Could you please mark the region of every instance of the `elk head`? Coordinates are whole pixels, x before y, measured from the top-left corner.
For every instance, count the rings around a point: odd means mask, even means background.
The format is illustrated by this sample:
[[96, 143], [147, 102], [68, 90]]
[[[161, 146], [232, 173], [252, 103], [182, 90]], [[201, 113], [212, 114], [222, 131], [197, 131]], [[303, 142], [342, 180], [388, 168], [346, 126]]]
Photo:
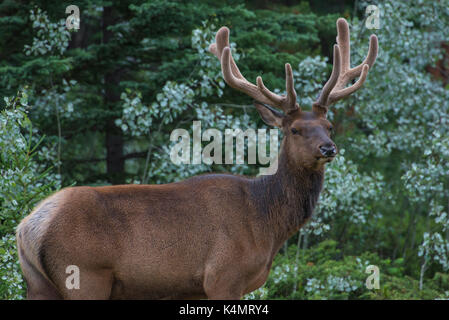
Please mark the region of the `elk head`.
[[[231, 54], [229, 43], [229, 29], [225, 27], [220, 28], [216, 35], [216, 42], [210, 45], [209, 50], [220, 60], [224, 79], [227, 84], [233, 88], [245, 93], [256, 100], [255, 107], [266, 124], [279, 127], [284, 132], [283, 149], [290, 161], [296, 165], [312, 169], [320, 168], [326, 163], [332, 161], [338, 152], [335, 144], [330, 137], [332, 126], [326, 117], [329, 106], [339, 100], [351, 94], [360, 88], [366, 79], [369, 69], [374, 63], [377, 56], [378, 43], [376, 35], [371, 35], [368, 54], [364, 61], [356, 67], [350, 68], [350, 51], [349, 28], [346, 19], [340, 18], [337, 22], [337, 43], [333, 49], [333, 69], [330, 77], [324, 86], [317, 100], [312, 104], [312, 111], [302, 111], [296, 100], [297, 96], [294, 87], [292, 69], [289, 63], [285, 64], [286, 80], [286, 95], [275, 94], [266, 88], [260, 76], [256, 80], [257, 85], [252, 84], [242, 76]], [[355, 83], [348, 87], [345, 86], [356, 77], [360, 77]], [[273, 108], [281, 109], [283, 113]]]

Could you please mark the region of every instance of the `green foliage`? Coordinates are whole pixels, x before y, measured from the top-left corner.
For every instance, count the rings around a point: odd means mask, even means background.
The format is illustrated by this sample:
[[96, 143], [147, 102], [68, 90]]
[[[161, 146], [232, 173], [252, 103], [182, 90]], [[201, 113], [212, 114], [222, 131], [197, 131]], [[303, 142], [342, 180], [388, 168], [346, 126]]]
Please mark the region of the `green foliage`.
[[[343, 256], [335, 241], [331, 240], [326, 240], [315, 246], [299, 252], [295, 245], [290, 246], [286, 255], [278, 255], [275, 260], [269, 278], [264, 286], [244, 297], [248, 299], [302, 299], [306, 300], [373, 299], [392, 299], [396, 300], [411, 299], [447, 299], [449, 291], [441, 291], [447, 289], [447, 275], [438, 273], [434, 278], [428, 280], [424, 289], [419, 290], [419, 281], [405, 274], [404, 262], [402, 258], [394, 260], [380, 258], [376, 253], [365, 252], [357, 256], [347, 255]], [[366, 280], [372, 273], [366, 273], [366, 268], [370, 265], [377, 265], [380, 271], [379, 289], [367, 289]]]
[[27, 115], [29, 107], [26, 92], [21, 92], [15, 97], [5, 99], [7, 107], [0, 114], [0, 242], [0, 299], [16, 299], [24, 297], [24, 284], [19, 267], [15, 241], [15, 228], [22, 218], [26, 216], [37, 203], [59, 187], [58, 177], [52, 174], [49, 169], [45, 170], [41, 164], [48, 154], [44, 154], [49, 150], [41, 145], [43, 138], [37, 138], [36, 133]]
[[45, 13], [39, 8], [36, 10], [30, 10], [30, 18], [33, 27], [36, 31], [36, 37], [33, 38], [33, 45], [25, 45], [24, 48], [26, 55], [34, 54], [35, 55], [43, 55], [49, 53], [57, 53], [62, 55], [66, 50], [68, 46], [70, 38], [70, 34], [65, 25], [65, 21], [59, 21], [59, 23], [51, 23]]

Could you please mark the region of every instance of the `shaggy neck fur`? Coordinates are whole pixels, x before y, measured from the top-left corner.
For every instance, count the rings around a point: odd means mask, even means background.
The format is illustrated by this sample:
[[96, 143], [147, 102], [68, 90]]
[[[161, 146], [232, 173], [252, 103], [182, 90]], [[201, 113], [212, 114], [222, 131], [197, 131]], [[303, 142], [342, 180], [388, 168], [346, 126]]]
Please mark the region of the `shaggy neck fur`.
[[274, 236], [275, 243], [280, 247], [286, 240], [300, 229], [307, 221], [311, 216], [318, 199], [324, 180], [324, 166], [316, 170], [308, 169], [304, 167], [298, 167], [290, 162], [285, 152], [281, 152], [279, 159], [278, 170], [276, 174], [259, 177], [251, 181], [250, 194], [254, 204], [258, 210], [264, 223], [265, 231], [271, 238]]

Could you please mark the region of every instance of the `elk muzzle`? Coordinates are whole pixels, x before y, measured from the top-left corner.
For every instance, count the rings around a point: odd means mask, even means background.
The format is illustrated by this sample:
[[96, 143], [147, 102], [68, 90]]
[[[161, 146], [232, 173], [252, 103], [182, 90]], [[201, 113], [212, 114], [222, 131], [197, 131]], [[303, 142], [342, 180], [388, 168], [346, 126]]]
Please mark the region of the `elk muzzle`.
[[324, 157], [329, 158], [333, 157], [337, 154], [337, 150], [335, 145], [331, 143], [326, 143], [328, 144], [321, 145], [319, 148], [319, 149], [321, 153]]

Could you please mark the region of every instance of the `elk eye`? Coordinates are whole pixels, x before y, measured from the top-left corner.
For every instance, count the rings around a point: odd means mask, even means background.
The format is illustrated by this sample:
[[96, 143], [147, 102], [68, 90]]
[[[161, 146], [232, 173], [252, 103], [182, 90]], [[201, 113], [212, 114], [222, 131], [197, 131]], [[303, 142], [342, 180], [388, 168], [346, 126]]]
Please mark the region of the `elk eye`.
[[291, 128], [291, 132], [294, 134], [299, 134], [299, 131], [295, 128]]

